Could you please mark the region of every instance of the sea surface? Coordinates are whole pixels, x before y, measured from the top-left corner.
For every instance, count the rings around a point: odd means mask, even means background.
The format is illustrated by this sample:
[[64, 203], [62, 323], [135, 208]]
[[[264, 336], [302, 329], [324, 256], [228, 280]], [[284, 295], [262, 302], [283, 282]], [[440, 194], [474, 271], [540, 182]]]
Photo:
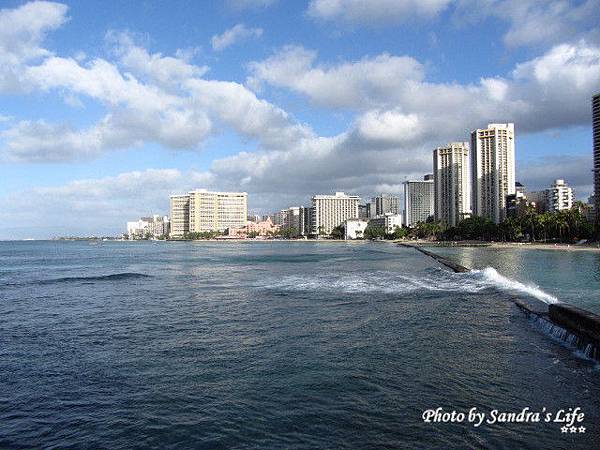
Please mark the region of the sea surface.
[[[560, 251], [535, 254], [500, 252], [485, 262], [474, 252], [468, 265], [482, 270], [456, 275], [415, 250], [384, 243], [257, 242], [238, 243], [146, 242], [34, 242], [0, 242], [0, 448], [420, 448], [591, 449], [600, 443], [600, 370], [596, 364], [541, 332], [509, 300], [515, 294], [545, 299], [564, 296], [584, 303], [594, 288], [584, 283], [597, 282], [598, 261], [582, 253], [566, 258]], [[497, 423], [425, 423], [422, 417], [425, 410], [438, 408], [466, 413], [473, 407], [491, 417], [493, 410], [516, 413], [524, 408], [540, 413], [539, 422]], [[546, 415], [581, 407], [585, 433], [562, 433], [562, 423], [544, 422]]]

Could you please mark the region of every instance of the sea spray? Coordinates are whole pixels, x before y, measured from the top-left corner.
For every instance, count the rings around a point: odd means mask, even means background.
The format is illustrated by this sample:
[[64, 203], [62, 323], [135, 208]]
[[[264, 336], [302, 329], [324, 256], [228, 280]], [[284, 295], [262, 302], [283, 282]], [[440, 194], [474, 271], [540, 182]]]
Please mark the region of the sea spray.
[[454, 273], [441, 269], [433, 269], [425, 271], [418, 275], [388, 271], [375, 271], [369, 274], [345, 273], [335, 272], [308, 277], [301, 275], [282, 277], [275, 280], [271, 279], [263, 288], [290, 291], [313, 291], [355, 293], [382, 292], [392, 294], [403, 294], [417, 291], [426, 292], [453, 292], [476, 293], [489, 289], [512, 292], [516, 292], [537, 298], [545, 303], [558, 303], [555, 297], [543, 291], [537, 286], [527, 285], [500, 275], [494, 268], [489, 267], [482, 270], [475, 270], [465, 273]]
[[475, 275], [480, 275], [491, 284], [502, 290], [507, 290], [509, 291], [523, 293], [538, 299], [548, 304], [558, 303], [558, 299], [542, 290], [537, 286], [533, 285], [527, 285], [518, 281], [507, 278], [500, 274], [493, 267], [488, 267], [482, 270], [472, 270], [471, 273]]

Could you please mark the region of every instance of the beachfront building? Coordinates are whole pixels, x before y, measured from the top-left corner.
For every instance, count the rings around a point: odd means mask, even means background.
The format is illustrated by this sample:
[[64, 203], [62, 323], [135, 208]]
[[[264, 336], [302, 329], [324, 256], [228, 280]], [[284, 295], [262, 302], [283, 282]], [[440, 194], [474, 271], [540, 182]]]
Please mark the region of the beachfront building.
[[314, 213], [314, 209], [311, 207], [300, 206], [299, 211], [299, 235], [306, 238], [313, 236], [312, 228]]
[[249, 236], [254, 237], [264, 237], [279, 233], [281, 226], [273, 224], [271, 218], [267, 216], [266, 220], [262, 221], [248, 221], [244, 227], [232, 227], [228, 228], [227, 233], [228, 236], [240, 238], [245, 238]]
[[322, 235], [329, 235], [334, 228], [342, 224], [345, 220], [350, 219], [358, 218], [358, 206], [360, 202], [360, 197], [346, 194], [343, 192], [336, 192], [335, 195], [316, 195], [312, 197], [312, 203], [314, 210], [312, 218], [312, 234], [317, 236]]
[[387, 213], [381, 216], [369, 220], [369, 224], [377, 226], [383, 228], [387, 234], [391, 234], [395, 231], [396, 227], [402, 228], [403, 222], [403, 216], [400, 214]]
[[400, 214], [400, 197], [389, 194], [381, 194], [378, 196], [372, 198], [369, 204], [369, 213], [368, 217], [371, 218], [382, 216], [389, 213], [394, 214]]
[[245, 226], [247, 221], [247, 192], [213, 192], [202, 189], [198, 189], [183, 195], [174, 195], [170, 196], [171, 210], [171, 237], [182, 237], [189, 232], [204, 232], [217, 231], [222, 232], [229, 228], [239, 228]]
[[477, 129], [471, 133], [471, 181], [472, 191], [471, 198], [473, 215], [491, 219], [496, 223], [500, 223], [506, 216], [506, 196], [515, 193], [515, 135], [513, 123], [496, 124], [492, 123], [485, 129]]
[[186, 194], [181, 195], [170, 195], [170, 212], [171, 222], [170, 237], [182, 237], [189, 232], [189, 210], [190, 196]]
[[299, 235], [300, 231], [300, 219], [301, 207], [291, 207], [286, 209], [285, 219], [283, 224], [283, 228], [288, 231], [291, 235], [291, 237], [295, 237]]
[[573, 189], [562, 179], [557, 179], [551, 187], [545, 191], [546, 201], [546, 209], [551, 212], [571, 209], [573, 206]]
[[127, 222], [127, 231], [128, 239], [132, 240], [154, 238], [164, 237], [169, 235], [170, 229], [170, 219], [166, 216], [154, 215], [150, 217], [143, 217], [136, 221]]
[[596, 215], [596, 221], [600, 224], [600, 93], [596, 94], [592, 99], [593, 133], [593, 154], [594, 160], [593, 164], [594, 180], [594, 208]]
[[364, 237], [364, 233], [369, 223], [368, 221], [361, 219], [356, 218], [354, 219], [346, 219], [343, 224], [344, 226], [344, 239], [349, 240], [360, 239]]
[[247, 193], [243, 192], [213, 192], [203, 189], [197, 189], [189, 193], [190, 198], [189, 215], [189, 232], [206, 232], [217, 231], [222, 232], [229, 228], [238, 228], [246, 225], [248, 212], [247, 203]]
[[424, 180], [412, 180], [404, 182], [404, 224], [410, 227], [415, 225], [419, 222], [426, 222], [429, 217], [434, 215], [434, 186], [433, 175], [424, 175]]
[[445, 223], [450, 226], [455, 226], [470, 214], [469, 156], [469, 150], [467, 142], [452, 142], [443, 147], [436, 148], [433, 152], [434, 184], [434, 205], [435, 219]]

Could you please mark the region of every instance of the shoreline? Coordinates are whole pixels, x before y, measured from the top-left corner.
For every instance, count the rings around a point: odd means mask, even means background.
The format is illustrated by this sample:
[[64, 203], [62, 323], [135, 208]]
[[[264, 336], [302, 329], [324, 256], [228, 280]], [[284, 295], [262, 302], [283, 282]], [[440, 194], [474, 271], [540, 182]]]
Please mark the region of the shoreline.
[[575, 244], [553, 243], [530, 243], [508, 242], [454, 241], [427, 241], [420, 240], [416, 241], [394, 241], [401, 242], [420, 247], [447, 248], [455, 248], [459, 247], [474, 248], [513, 249], [547, 250], [560, 251], [583, 251], [600, 252], [600, 243], [588, 244]]

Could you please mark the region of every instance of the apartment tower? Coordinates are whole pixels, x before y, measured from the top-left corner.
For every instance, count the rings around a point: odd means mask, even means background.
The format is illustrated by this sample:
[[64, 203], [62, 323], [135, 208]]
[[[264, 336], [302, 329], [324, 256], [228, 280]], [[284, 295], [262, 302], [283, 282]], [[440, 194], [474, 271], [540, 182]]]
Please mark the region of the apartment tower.
[[336, 192], [335, 195], [317, 195], [313, 196], [312, 201], [313, 212], [312, 219], [312, 230], [314, 235], [329, 235], [334, 228], [342, 224], [345, 220], [358, 218], [358, 208], [360, 201], [360, 197], [356, 196], [348, 195], [342, 192]]
[[413, 226], [419, 222], [426, 222], [429, 217], [434, 215], [434, 185], [433, 176], [428, 174], [424, 176], [424, 180], [412, 180], [404, 182], [404, 211], [405, 217], [404, 224], [407, 226]]
[[434, 203], [435, 219], [451, 226], [455, 226], [470, 213], [469, 155], [469, 150], [467, 142], [453, 142], [444, 147], [438, 147], [433, 152], [434, 182]]
[[243, 192], [213, 192], [202, 189], [189, 192], [190, 199], [189, 214], [189, 232], [202, 232], [217, 231], [222, 232], [229, 228], [237, 228], [244, 227], [247, 222], [248, 209], [247, 204], [247, 193]]
[[170, 237], [182, 237], [189, 232], [189, 216], [190, 196], [186, 194], [182, 195], [170, 195], [170, 214], [171, 222]]
[[486, 129], [477, 129], [471, 133], [471, 180], [472, 186], [471, 203], [473, 215], [488, 218], [498, 224], [506, 218], [506, 196], [515, 193], [515, 135], [513, 122], [505, 124], [489, 124]]

